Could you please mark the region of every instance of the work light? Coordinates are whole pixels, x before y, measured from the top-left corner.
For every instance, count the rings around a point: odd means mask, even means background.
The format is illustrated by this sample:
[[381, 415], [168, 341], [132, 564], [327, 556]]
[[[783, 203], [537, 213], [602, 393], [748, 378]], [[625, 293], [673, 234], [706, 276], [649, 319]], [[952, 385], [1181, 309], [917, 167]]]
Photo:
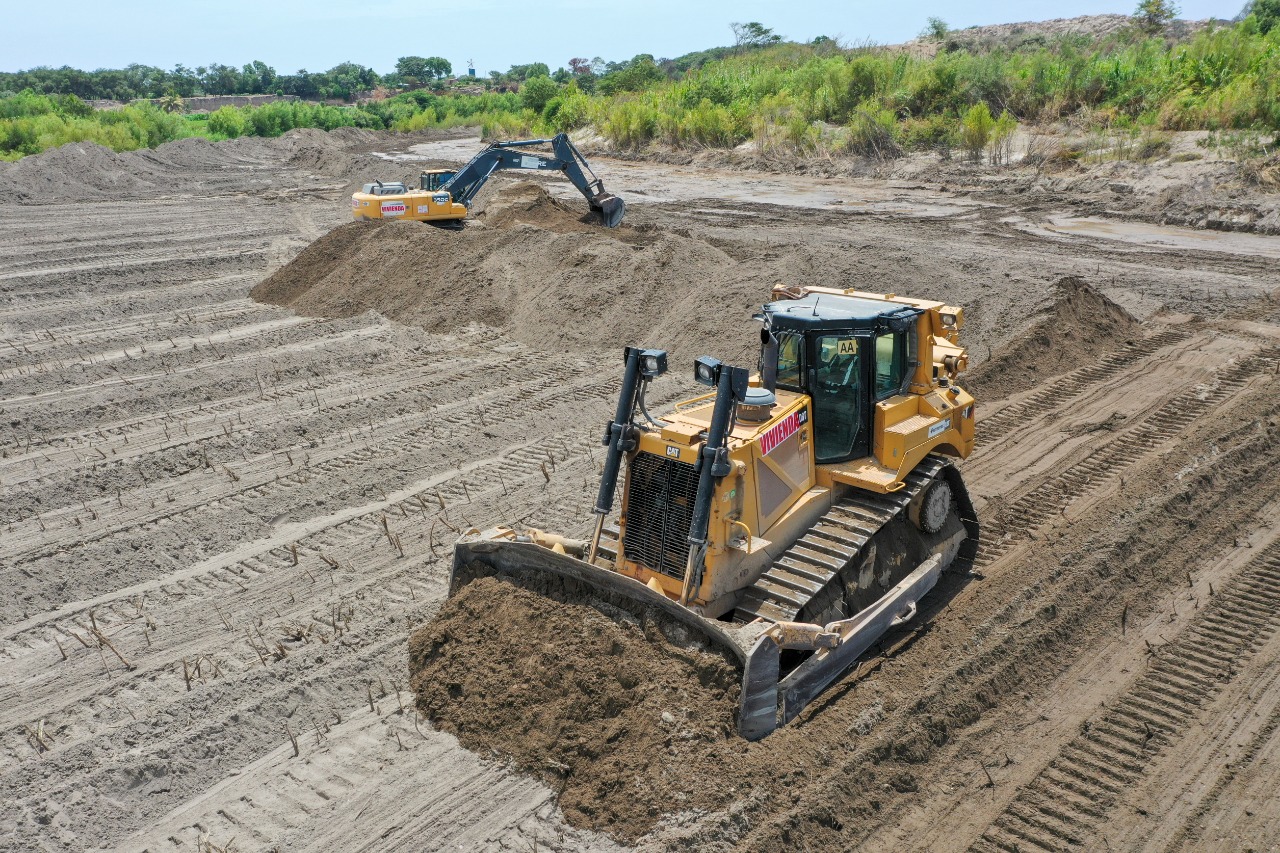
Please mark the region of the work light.
[[640, 352], [640, 370], [642, 375], [648, 378], [653, 378], [663, 375], [667, 370], [667, 355], [666, 351], [654, 349], [645, 349]]
[[702, 356], [695, 359], [695, 373], [694, 378], [697, 383], [709, 386], [715, 386], [718, 381], [721, 362], [713, 357]]

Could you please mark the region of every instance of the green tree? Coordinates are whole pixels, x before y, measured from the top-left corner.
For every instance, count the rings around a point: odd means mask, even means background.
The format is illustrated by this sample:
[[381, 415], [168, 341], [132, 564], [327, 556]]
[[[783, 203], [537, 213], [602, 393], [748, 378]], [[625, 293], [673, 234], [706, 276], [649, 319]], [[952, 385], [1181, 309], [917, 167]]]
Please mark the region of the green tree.
[[752, 21], [744, 23], [731, 23], [730, 28], [734, 35], [735, 47], [739, 49], [766, 46], [782, 42], [782, 36], [774, 33], [772, 29], [765, 27], [759, 22]]
[[159, 99], [159, 105], [160, 109], [167, 113], [181, 113], [185, 107], [185, 103], [183, 99], [175, 90], [172, 89]]
[[600, 79], [598, 90], [606, 96], [626, 91], [641, 91], [664, 80], [665, 76], [650, 54], [641, 54], [628, 61], [617, 63], [610, 63], [608, 73]]
[[539, 62], [523, 65], [512, 65], [510, 69], [505, 76], [513, 80], [522, 81], [537, 77], [549, 77], [551, 72], [548, 64]]
[[1177, 16], [1179, 12], [1178, 6], [1170, 0], [1140, 0], [1133, 16], [1134, 21], [1139, 30], [1150, 35], [1156, 35], [1162, 32]]
[[772, 29], [765, 27], [759, 22], [752, 21], [745, 23], [734, 22], [729, 25], [734, 35], [736, 49], [740, 51], [749, 48], [757, 48], [780, 43], [783, 37], [774, 33]]
[[258, 59], [242, 67], [241, 84], [242, 91], [253, 93], [266, 93], [271, 91], [277, 79], [276, 70]]
[[426, 64], [428, 59], [418, 56], [407, 56], [398, 58], [395, 66], [396, 72], [405, 77], [410, 77], [419, 80], [425, 79], [428, 73]]
[[521, 86], [519, 93], [521, 102], [524, 107], [541, 113], [549, 101], [556, 96], [558, 89], [557, 85], [546, 75], [529, 78]]
[[945, 40], [950, 31], [949, 25], [941, 17], [931, 16], [927, 20], [926, 25], [920, 33], [920, 37], [927, 40], [938, 41], [940, 42]]
[[452, 74], [452, 67], [450, 62], [446, 58], [438, 57], [430, 57], [425, 60], [425, 71], [439, 80]]
[[1254, 16], [1259, 32], [1266, 36], [1273, 28], [1280, 26], [1280, 0], [1253, 0], [1246, 7], [1243, 13], [1246, 16], [1250, 15]]

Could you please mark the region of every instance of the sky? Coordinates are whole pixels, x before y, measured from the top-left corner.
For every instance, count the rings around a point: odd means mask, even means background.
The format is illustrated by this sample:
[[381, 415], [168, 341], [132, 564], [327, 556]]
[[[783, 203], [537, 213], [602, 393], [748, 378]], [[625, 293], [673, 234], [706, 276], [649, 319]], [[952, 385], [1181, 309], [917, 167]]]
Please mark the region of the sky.
[[[239, 66], [258, 58], [282, 73], [325, 70], [343, 61], [354, 61], [386, 74], [403, 55], [444, 56], [460, 74], [472, 59], [479, 74], [541, 60], [554, 69], [576, 56], [621, 60], [644, 52], [662, 58], [733, 42], [729, 22], [758, 21], [791, 40], [806, 41], [822, 34], [848, 42], [898, 43], [917, 36], [930, 16], [940, 17], [953, 28], [1106, 13], [1132, 14], [1138, 0], [900, 0], [890, 3], [879, 0], [788, 0], [784, 3], [755, 0], [528, 0], [519, 3], [496, 0], [99, 0], [55, 0], [39, 3], [0, 0], [0, 27], [11, 33], [0, 52], [0, 71], [67, 65], [87, 70], [122, 67], [134, 62], [168, 68], [181, 63], [191, 68], [216, 62]], [[1182, 18], [1234, 17], [1245, 0], [1181, 0]]]

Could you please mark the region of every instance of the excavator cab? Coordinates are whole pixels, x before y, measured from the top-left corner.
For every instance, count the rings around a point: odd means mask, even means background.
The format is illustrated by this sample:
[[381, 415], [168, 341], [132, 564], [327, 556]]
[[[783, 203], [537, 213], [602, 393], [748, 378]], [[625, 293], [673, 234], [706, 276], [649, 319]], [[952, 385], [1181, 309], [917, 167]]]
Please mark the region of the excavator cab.
[[457, 174], [456, 170], [437, 169], [433, 170], [423, 171], [420, 175], [420, 189], [423, 191], [434, 192], [439, 190]]

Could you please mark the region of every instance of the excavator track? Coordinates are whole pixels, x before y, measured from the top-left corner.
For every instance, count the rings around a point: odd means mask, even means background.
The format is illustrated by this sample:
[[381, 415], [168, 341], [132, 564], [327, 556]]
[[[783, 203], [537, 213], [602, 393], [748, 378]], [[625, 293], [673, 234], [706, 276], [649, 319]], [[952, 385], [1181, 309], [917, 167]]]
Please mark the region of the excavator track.
[[[977, 520], [966, 490], [955, 469], [945, 457], [929, 456], [906, 477], [904, 489], [884, 495], [858, 490], [842, 498], [812, 526], [745, 591], [733, 615], [734, 623], [745, 624], [761, 619], [767, 622], [811, 622], [830, 610], [834, 602], [845, 598], [847, 585], [858, 583], [854, 574], [871, 557], [877, 535], [894, 523], [915, 527], [906, 515], [909, 505], [939, 478], [946, 477], [952, 486], [955, 509], [966, 532], [966, 543], [960, 554], [971, 558], [977, 542]], [[898, 578], [890, 578], [880, 586], [891, 587]]]

